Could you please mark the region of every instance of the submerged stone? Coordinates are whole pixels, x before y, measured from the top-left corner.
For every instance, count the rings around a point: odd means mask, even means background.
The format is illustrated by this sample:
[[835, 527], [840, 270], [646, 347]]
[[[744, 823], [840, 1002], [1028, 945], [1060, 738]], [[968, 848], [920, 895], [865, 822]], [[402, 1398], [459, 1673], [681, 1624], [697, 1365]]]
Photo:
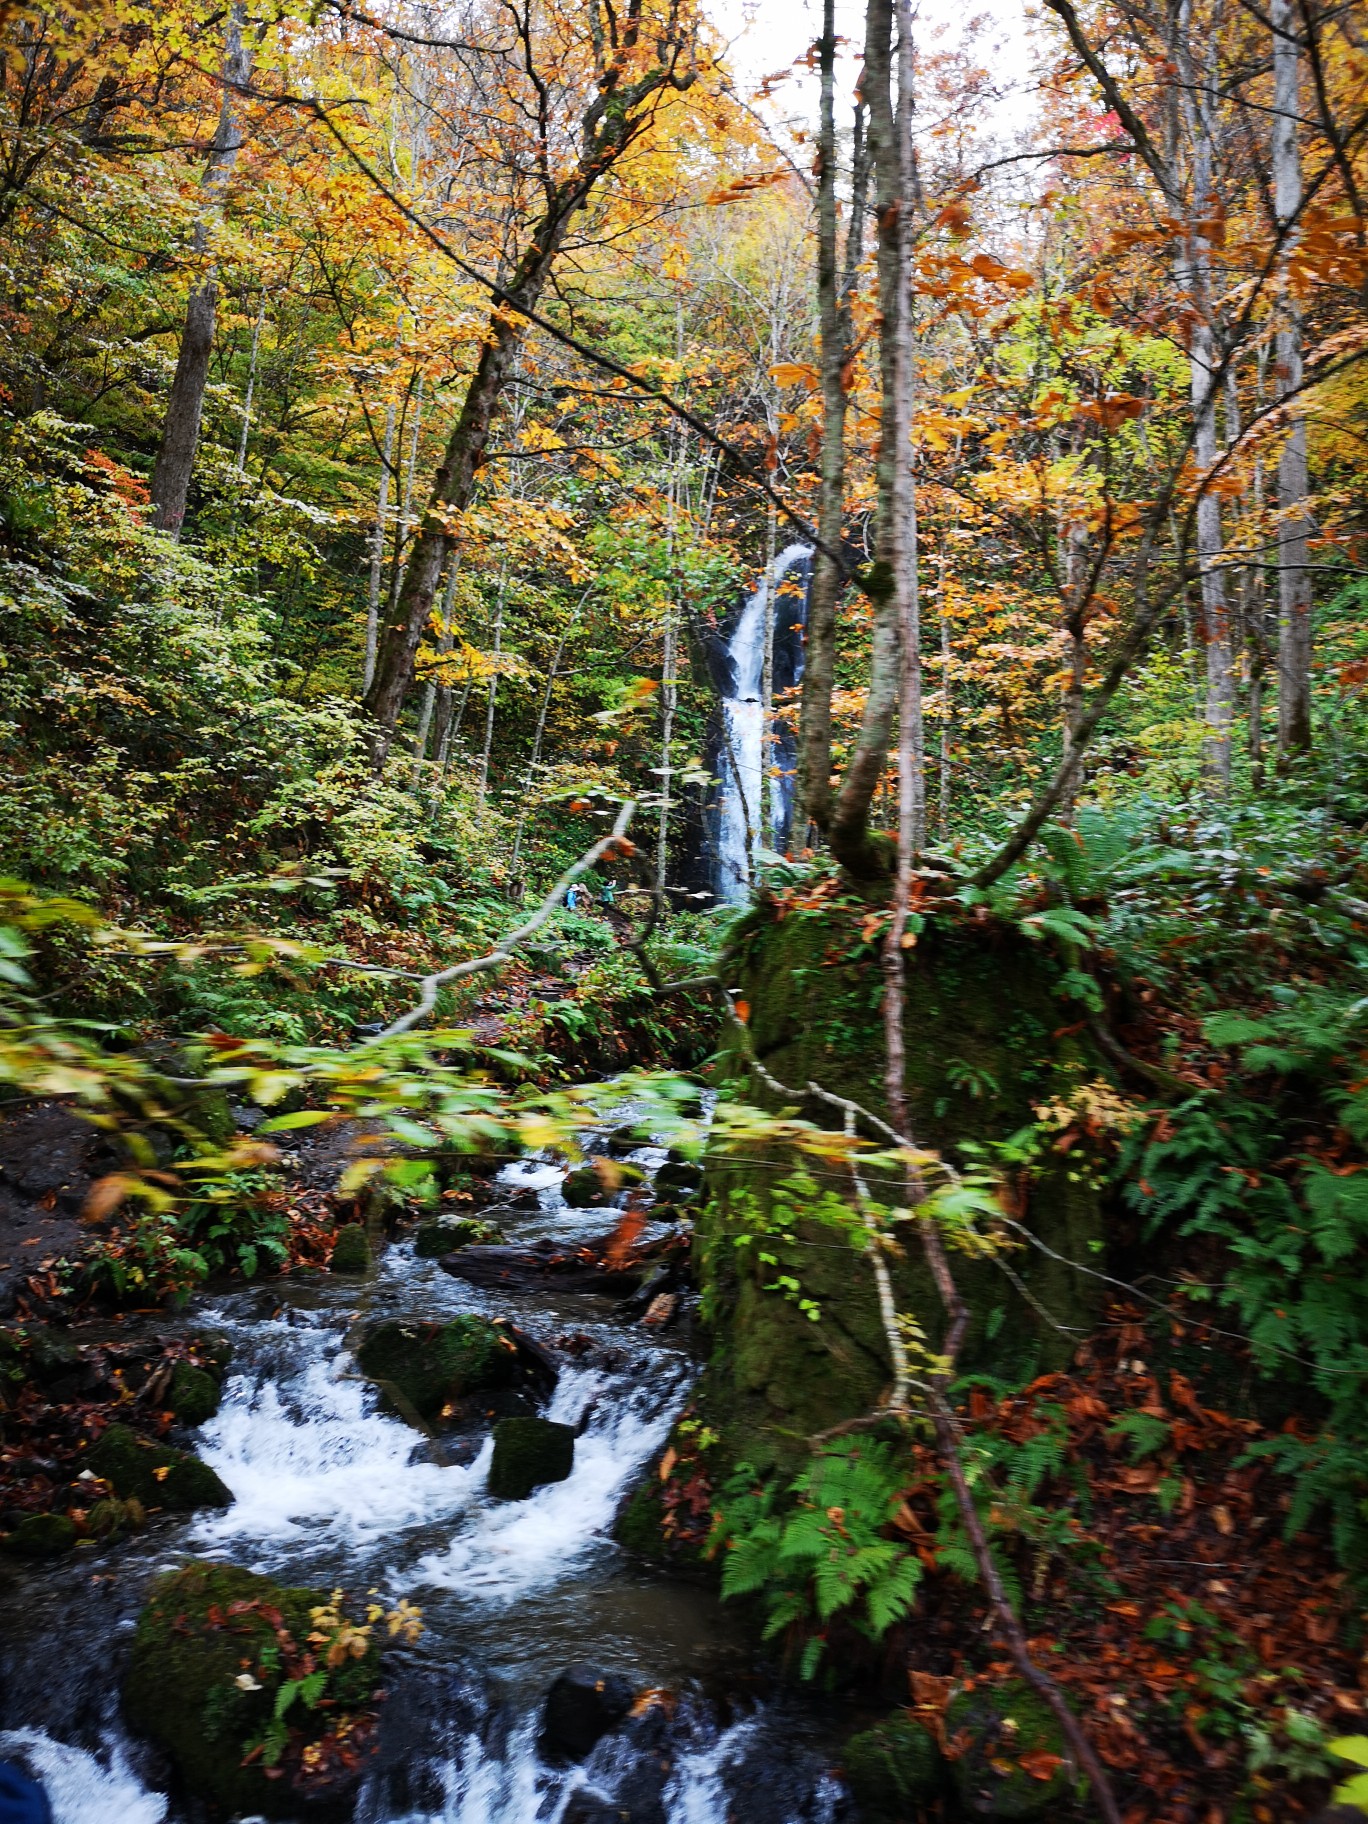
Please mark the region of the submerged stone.
[[113, 1424], [86, 1453], [81, 1466], [107, 1481], [122, 1500], [137, 1499], [146, 1509], [185, 1511], [206, 1506], [225, 1508], [232, 1504], [234, 1496], [214, 1470], [191, 1453], [138, 1438], [127, 1426]]
[[497, 1499], [524, 1500], [539, 1486], [567, 1479], [573, 1470], [575, 1432], [571, 1426], [540, 1418], [511, 1417], [501, 1420], [494, 1428], [494, 1451], [489, 1470], [489, 1490]]
[[359, 1224], [347, 1224], [338, 1229], [329, 1265], [332, 1272], [349, 1275], [362, 1275], [369, 1270], [371, 1263], [371, 1249], [365, 1228]]
[[358, 1364], [369, 1378], [398, 1393], [421, 1419], [431, 1421], [443, 1416], [445, 1406], [470, 1395], [507, 1388], [522, 1376], [517, 1345], [506, 1329], [479, 1315], [467, 1313], [445, 1324], [416, 1324], [387, 1319], [368, 1331], [355, 1351]]
[[878, 1724], [847, 1739], [842, 1757], [846, 1781], [865, 1824], [901, 1824], [918, 1806], [934, 1798], [943, 1786], [944, 1766], [939, 1749], [925, 1727], [901, 1711]]
[[57, 1557], [74, 1548], [79, 1533], [75, 1523], [65, 1515], [50, 1512], [27, 1515], [7, 1534], [0, 1541], [0, 1548], [15, 1555], [33, 1558]]

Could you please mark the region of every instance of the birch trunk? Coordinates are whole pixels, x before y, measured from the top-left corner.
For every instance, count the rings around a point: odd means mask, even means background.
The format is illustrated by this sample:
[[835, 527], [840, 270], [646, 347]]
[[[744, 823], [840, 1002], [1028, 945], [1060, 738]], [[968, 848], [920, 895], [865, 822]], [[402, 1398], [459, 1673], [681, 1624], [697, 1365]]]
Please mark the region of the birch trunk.
[[[215, 336], [217, 308], [217, 278], [212, 264], [188, 296], [183, 332], [150, 487], [152, 524], [179, 537], [198, 445], [205, 392]], [[194, 230], [193, 249], [201, 257], [209, 247], [211, 222], [220, 205], [243, 141], [237, 122], [235, 88], [248, 80], [252, 54], [244, 42], [245, 8], [241, 0], [232, 0], [226, 22], [222, 68], [223, 89], [217, 127], [202, 180], [205, 208]]]
[[[1191, 0], [1184, 0], [1179, 46], [1184, 84], [1184, 107], [1192, 156], [1192, 191], [1182, 264], [1195, 315], [1189, 354], [1190, 393], [1194, 424], [1193, 454], [1202, 479], [1213, 471], [1220, 455], [1216, 411], [1220, 362], [1213, 311], [1210, 219], [1216, 207], [1210, 70], [1198, 81], [1190, 53], [1192, 38]], [[1227, 590], [1223, 565], [1224, 545], [1219, 497], [1203, 485], [1195, 510], [1196, 550], [1202, 601], [1202, 623], [1206, 662], [1204, 774], [1218, 793], [1225, 793], [1230, 783], [1234, 689]]]
[[363, 696], [370, 691], [376, 668], [380, 597], [382, 584], [390, 485], [393, 472], [393, 458], [397, 416], [395, 403], [391, 400], [387, 407], [377, 508], [371, 542], [369, 587], [363, 684]]
[[[900, 780], [903, 814], [911, 819], [914, 847], [919, 846], [924, 818], [924, 761], [910, 428], [912, 361], [909, 283], [912, 179], [909, 170], [910, 122], [894, 109], [892, 53], [893, 0], [868, 0], [863, 90], [869, 113], [869, 142], [876, 194], [881, 385], [880, 444], [876, 471], [877, 509], [875, 553], [864, 588], [872, 609], [870, 678], [862, 724], [827, 831], [834, 856], [857, 878], [874, 878], [886, 871], [887, 856], [869, 834], [870, 809], [886, 768], [895, 717], [901, 718]], [[901, 54], [910, 59], [910, 34]], [[910, 110], [910, 88], [903, 101]]]
[[766, 521], [765, 569], [765, 592], [763, 609], [760, 724], [759, 843], [763, 851], [773, 851], [775, 834], [773, 765], [775, 752], [774, 727], [773, 651], [776, 625], [775, 572], [777, 557], [777, 514], [774, 504], [770, 503]]
[[[1278, 398], [1293, 400], [1278, 469], [1278, 548], [1279, 606], [1277, 761], [1281, 769], [1295, 753], [1308, 751], [1312, 743], [1311, 708], [1312, 623], [1311, 575], [1307, 566], [1310, 523], [1307, 511], [1308, 475], [1306, 422], [1297, 402], [1303, 382], [1302, 315], [1290, 285], [1285, 282], [1276, 342], [1276, 381]], [[1302, 202], [1302, 182], [1297, 126], [1300, 101], [1299, 52], [1293, 0], [1271, 0], [1275, 91], [1272, 148], [1275, 211], [1283, 245], [1284, 272]]]
[[489, 680], [484, 740], [477, 782], [477, 801], [483, 806], [486, 798], [497, 702], [498, 666], [502, 648], [502, 637], [508, 570], [508, 560], [506, 555], [500, 573], [493, 626], [492, 668]]
[[256, 381], [260, 340], [264, 322], [266, 303], [266, 291], [263, 285], [250, 347], [248, 379], [244, 397], [243, 414], [235, 467], [238, 475], [245, 475], [245, 469]]

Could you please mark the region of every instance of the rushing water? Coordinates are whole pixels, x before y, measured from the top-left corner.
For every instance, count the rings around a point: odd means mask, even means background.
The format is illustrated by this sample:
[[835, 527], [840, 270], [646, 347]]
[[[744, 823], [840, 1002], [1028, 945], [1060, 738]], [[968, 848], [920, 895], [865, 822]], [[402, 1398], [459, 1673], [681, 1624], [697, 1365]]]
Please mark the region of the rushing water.
[[[726, 645], [730, 676], [722, 701], [723, 742], [719, 762], [715, 890], [720, 898], [735, 903], [747, 900], [762, 847], [762, 798], [767, 764], [778, 768], [773, 786], [775, 847], [784, 847], [792, 810], [793, 782], [791, 743], [774, 724], [768, 727], [762, 693], [768, 599], [773, 591], [772, 639], [774, 649], [804, 624], [807, 576], [813, 548], [796, 542], [777, 554], [772, 573], [744, 603]], [[790, 665], [791, 677], [780, 677], [777, 665], [774, 686], [776, 694], [801, 676], [801, 659]], [[792, 576], [792, 589], [783, 587]]]
[[[197, 1815], [163, 1794], [160, 1763], [122, 1730], [116, 1697], [129, 1633], [151, 1576], [187, 1553], [224, 1559], [301, 1583], [410, 1597], [424, 1609], [424, 1637], [396, 1654], [377, 1765], [357, 1800], [357, 1824], [716, 1824], [828, 1824], [842, 1804], [802, 1708], [759, 1691], [745, 1635], [709, 1592], [636, 1565], [607, 1536], [622, 1495], [663, 1442], [695, 1370], [682, 1346], [618, 1317], [603, 1297], [478, 1291], [397, 1245], [370, 1280], [233, 1291], [195, 1315], [232, 1338], [235, 1359], [221, 1409], [196, 1442], [236, 1496], [230, 1509], [159, 1527], [118, 1547], [88, 1548], [0, 1599], [0, 1753], [26, 1763], [48, 1788], [56, 1824], [181, 1824]], [[514, 1318], [553, 1351], [573, 1335], [547, 1415], [580, 1426], [572, 1476], [516, 1504], [491, 1501], [485, 1488], [489, 1438], [437, 1447], [382, 1411], [347, 1348], [359, 1324], [387, 1316], [438, 1319], [471, 1309]], [[537, 1748], [544, 1692], [567, 1663], [587, 1660], [670, 1696], [603, 1740], [582, 1766], [552, 1765]], [[523, 1207], [499, 1214], [511, 1238], [603, 1232], [604, 1214], [566, 1209], [552, 1168], [517, 1164], [495, 1189]]]

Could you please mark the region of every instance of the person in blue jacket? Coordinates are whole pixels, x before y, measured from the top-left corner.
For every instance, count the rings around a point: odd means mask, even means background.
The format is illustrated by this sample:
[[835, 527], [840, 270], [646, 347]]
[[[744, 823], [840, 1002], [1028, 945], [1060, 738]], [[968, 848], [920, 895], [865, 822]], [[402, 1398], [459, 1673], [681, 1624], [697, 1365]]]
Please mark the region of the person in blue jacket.
[[43, 1788], [13, 1763], [0, 1760], [0, 1824], [53, 1824], [51, 1807]]

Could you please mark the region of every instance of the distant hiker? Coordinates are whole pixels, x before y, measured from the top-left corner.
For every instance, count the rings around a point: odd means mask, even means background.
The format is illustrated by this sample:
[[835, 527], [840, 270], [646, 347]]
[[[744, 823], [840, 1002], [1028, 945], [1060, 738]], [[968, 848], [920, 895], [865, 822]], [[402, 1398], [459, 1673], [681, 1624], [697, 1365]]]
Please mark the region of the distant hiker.
[[602, 885], [599, 896], [599, 904], [606, 911], [614, 910], [617, 890], [615, 883], [607, 879]]
[[582, 890], [577, 883], [571, 883], [565, 894], [565, 905], [567, 909], [573, 912], [578, 909]]

